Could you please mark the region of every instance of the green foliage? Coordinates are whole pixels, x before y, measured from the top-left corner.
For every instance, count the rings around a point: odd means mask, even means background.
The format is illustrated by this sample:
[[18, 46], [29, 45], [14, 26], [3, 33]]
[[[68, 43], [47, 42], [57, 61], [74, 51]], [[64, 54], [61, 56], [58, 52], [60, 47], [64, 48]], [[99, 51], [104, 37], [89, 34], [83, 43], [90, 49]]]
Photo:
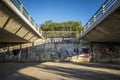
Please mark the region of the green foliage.
[[74, 37], [78, 38], [80, 35], [80, 33], [83, 28], [81, 23], [77, 21], [73, 21], [61, 22], [62, 23], [53, 22], [52, 20], [48, 20], [50, 21], [47, 21], [43, 24], [40, 25], [40, 28], [43, 32], [43, 36], [47, 38], [49, 37], [50, 38], [55, 38], [56, 36], [56, 38], [60, 37], [64, 37], [68, 38], [72, 37], [76, 38]]
[[44, 23], [40, 25], [40, 28], [44, 31], [81, 31], [82, 29], [83, 28], [81, 23], [76, 21], [70, 21], [58, 23], [51, 21], [53, 20], [48, 20], [50, 21], [47, 21]]

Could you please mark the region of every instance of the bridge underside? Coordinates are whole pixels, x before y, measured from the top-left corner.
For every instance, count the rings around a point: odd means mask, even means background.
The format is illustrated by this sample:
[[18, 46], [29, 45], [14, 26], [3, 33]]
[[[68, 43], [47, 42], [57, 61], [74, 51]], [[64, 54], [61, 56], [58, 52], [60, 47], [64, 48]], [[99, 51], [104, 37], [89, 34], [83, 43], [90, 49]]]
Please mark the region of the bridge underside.
[[120, 7], [118, 8], [113, 12], [106, 18], [94, 28], [85, 35], [85, 36], [81, 39], [86, 40], [90, 42], [120, 42]]
[[10, 43], [16, 42], [14, 43], [18, 42], [16, 43], [32, 42], [41, 37], [33, 30], [31, 30], [33, 29], [28, 26], [30, 25], [28, 25], [19, 17], [6, 6], [0, 1], [0, 42], [4, 43], [7, 42], [5, 43], [10, 42], [8, 43], [12, 42]]

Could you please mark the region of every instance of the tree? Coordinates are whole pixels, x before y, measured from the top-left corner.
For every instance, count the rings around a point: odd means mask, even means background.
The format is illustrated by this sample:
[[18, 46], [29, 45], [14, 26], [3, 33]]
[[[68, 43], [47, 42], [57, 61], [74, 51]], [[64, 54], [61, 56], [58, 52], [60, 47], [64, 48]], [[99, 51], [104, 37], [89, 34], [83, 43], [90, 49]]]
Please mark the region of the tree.
[[[81, 23], [77, 21], [66, 21], [66, 22], [61, 22], [61, 23], [54, 22], [52, 20], [49, 20], [40, 25], [40, 29], [44, 32], [44, 31], [53, 31], [53, 32], [58, 31], [59, 32], [59, 31], [64, 31], [65, 33], [62, 33], [62, 35], [64, 35], [68, 37], [69, 36], [70, 37], [70, 34], [73, 36], [74, 33], [74, 37], [77, 37], [80, 36], [80, 33], [83, 28]], [[70, 31], [76, 31], [71, 33], [68, 33], [66, 34], [66, 31], [70, 32]], [[54, 33], [53, 34], [57, 35], [57, 34]], [[49, 33], [46, 34], [50, 35]], [[59, 37], [60, 35], [58, 35]], [[59, 34], [59, 33], [58, 33]], [[43, 35], [44, 35], [44, 34]], [[51, 34], [52, 35], [52, 34]], [[53, 37], [53, 36], [52, 36]]]
[[82, 29], [83, 28], [81, 23], [77, 21], [70, 21], [58, 23], [51, 21], [53, 20], [49, 20], [44, 23], [40, 25], [40, 28], [44, 31], [81, 31]]

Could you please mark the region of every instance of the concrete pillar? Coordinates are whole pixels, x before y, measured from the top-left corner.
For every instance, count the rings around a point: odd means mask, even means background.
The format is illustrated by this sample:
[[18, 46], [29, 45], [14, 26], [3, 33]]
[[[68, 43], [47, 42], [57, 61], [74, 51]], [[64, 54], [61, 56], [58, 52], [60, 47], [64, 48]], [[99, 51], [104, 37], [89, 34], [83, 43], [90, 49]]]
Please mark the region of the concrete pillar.
[[22, 51], [21, 53], [22, 49], [22, 44], [20, 44], [20, 48], [19, 57], [19, 61], [21, 61], [22, 57]]

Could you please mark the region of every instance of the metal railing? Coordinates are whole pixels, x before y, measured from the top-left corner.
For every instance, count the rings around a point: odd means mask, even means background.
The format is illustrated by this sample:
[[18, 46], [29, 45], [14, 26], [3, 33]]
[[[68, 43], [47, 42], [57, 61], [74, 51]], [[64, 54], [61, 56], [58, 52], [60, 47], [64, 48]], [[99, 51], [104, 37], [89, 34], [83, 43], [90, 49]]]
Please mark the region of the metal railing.
[[82, 31], [81, 30], [81, 35], [91, 27], [96, 21], [104, 15], [104, 13], [108, 11], [109, 8], [110, 10], [110, 7], [118, 0], [106, 0], [103, 4], [98, 10], [87, 23], [84, 27]]
[[37, 31], [38, 29], [38, 25], [37, 24], [28, 12], [23, 5], [20, 0], [10, 0], [15, 6], [24, 16], [35, 28]]

